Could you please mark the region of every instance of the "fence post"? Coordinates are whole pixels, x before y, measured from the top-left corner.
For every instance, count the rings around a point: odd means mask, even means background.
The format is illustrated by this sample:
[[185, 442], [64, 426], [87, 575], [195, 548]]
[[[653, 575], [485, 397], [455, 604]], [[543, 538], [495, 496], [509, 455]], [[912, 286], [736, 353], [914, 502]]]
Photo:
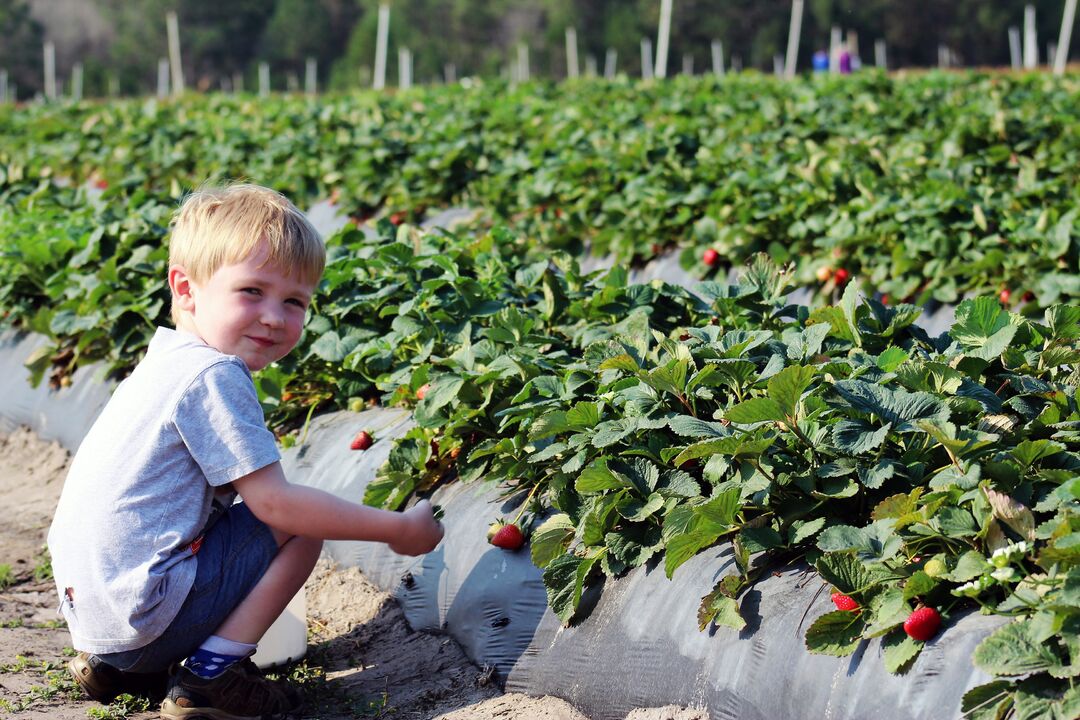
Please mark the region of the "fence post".
[[568, 79], [574, 79], [579, 77], [578, 51], [576, 29], [573, 27], [567, 27], [565, 33], [565, 40], [567, 63], [567, 75]]
[[517, 62], [519, 78], [521, 82], [528, 82], [530, 79], [529, 52], [528, 45], [524, 42], [519, 42], [517, 49]]
[[653, 79], [653, 71], [652, 44], [650, 38], [642, 38], [640, 44], [642, 75], [642, 79]]
[[181, 52], [177, 13], [171, 10], [166, 16], [169, 54], [171, 73], [171, 88], [173, 96], [178, 96], [184, 92], [184, 80], [181, 59]]
[[657, 79], [662, 79], [666, 77], [668, 51], [669, 47], [672, 7], [673, 0], [661, 0], [660, 20], [658, 30], [657, 53], [654, 75]]
[[1029, 70], [1034, 69], [1038, 66], [1038, 54], [1036, 23], [1035, 7], [1029, 4], [1025, 8], [1024, 31], [1024, 67]]
[[317, 62], [315, 58], [309, 57], [306, 60], [305, 75], [305, 91], [308, 96], [313, 96], [317, 94]]
[[804, 7], [804, 0], [793, 0], [791, 20], [790, 23], [786, 58], [784, 64], [784, 73], [787, 78], [794, 78], [796, 71], [798, 53], [800, 41], [801, 29]]
[[1064, 74], [1067, 64], [1070, 46], [1072, 28], [1074, 23], [1077, 3], [1077, 0], [1067, 0], [1065, 8], [1054, 60], [1053, 64], [1054, 74], [1059, 76]]
[[44, 82], [44, 93], [47, 100], [55, 100], [57, 95], [57, 90], [55, 70], [55, 44], [51, 41], [46, 41], [43, 46]]
[[385, 89], [388, 43], [388, 32], [390, 16], [390, 7], [384, 4], [379, 6], [376, 46], [376, 52], [374, 78], [373, 88], [379, 90]]
[[399, 71], [399, 88], [403, 90], [411, 88], [412, 84], [411, 59], [411, 51], [407, 48], [403, 47], [399, 49], [398, 67]]
[[614, 48], [608, 48], [605, 55], [604, 72], [604, 77], [607, 79], [613, 79], [616, 74], [617, 52]]
[[713, 73], [718, 76], [723, 76], [725, 72], [723, 50], [722, 42], [714, 40], [710, 46]]
[[269, 96], [270, 92], [270, 75], [268, 62], [259, 62], [258, 70], [259, 86], [259, 95], [264, 98]]
[[71, 95], [73, 100], [77, 102], [82, 99], [83, 91], [83, 67], [82, 63], [78, 62], [73, 65], [72, 71], [71, 88]]
[[881, 69], [887, 70], [887, 49], [885, 39], [879, 39], [875, 41], [875, 66]]

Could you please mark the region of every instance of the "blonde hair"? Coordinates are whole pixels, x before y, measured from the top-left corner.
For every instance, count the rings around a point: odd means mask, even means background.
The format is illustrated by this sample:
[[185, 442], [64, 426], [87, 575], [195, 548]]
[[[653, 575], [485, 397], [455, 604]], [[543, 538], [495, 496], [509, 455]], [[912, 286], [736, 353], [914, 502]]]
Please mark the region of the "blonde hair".
[[[203, 187], [188, 195], [172, 218], [169, 252], [169, 265], [182, 265], [188, 276], [196, 282], [204, 282], [222, 266], [244, 261], [264, 242], [268, 251], [267, 264], [279, 267], [305, 282], [317, 283], [324, 270], [326, 255], [322, 238], [304, 214], [282, 194], [265, 187], [244, 183], [235, 183], [221, 188]], [[175, 307], [172, 320], [178, 320]]]

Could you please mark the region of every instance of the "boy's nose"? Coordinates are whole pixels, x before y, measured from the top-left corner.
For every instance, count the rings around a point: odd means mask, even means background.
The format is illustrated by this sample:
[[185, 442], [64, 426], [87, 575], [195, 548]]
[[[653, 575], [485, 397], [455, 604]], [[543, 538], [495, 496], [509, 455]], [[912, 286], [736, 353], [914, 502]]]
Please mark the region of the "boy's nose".
[[267, 326], [273, 328], [279, 328], [284, 326], [284, 313], [270, 309], [266, 309], [262, 314], [262, 323]]

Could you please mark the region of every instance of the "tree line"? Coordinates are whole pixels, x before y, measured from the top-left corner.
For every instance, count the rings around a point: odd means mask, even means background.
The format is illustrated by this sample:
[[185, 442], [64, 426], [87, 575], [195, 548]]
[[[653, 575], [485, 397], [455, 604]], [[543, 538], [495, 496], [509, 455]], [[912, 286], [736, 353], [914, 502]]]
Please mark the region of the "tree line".
[[[63, 76], [76, 61], [84, 65], [86, 94], [104, 95], [111, 90], [127, 94], [154, 92], [158, 59], [167, 56], [165, 15], [169, 10], [179, 13], [185, 77], [191, 86], [205, 90], [229, 86], [237, 80], [254, 89], [258, 63], [269, 63], [275, 89], [284, 89], [301, 81], [308, 57], [317, 60], [319, 87], [343, 90], [371, 83], [379, 0], [59, 0], [92, 6], [109, 31], [100, 39], [75, 49], [57, 46], [57, 71]], [[451, 64], [459, 77], [504, 75], [520, 43], [528, 44], [531, 76], [559, 79], [566, 76], [565, 31], [575, 27], [582, 69], [590, 56], [601, 70], [610, 51], [620, 72], [637, 75], [641, 72], [641, 38], [656, 39], [661, 0], [381, 0], [391, 7], [388, 81], [396, 79], [397, 47], [411, 49], [415, 82], [440, 82]], [[936, 66], [940, 45], [946, 45], [963, 66], [1000, 66], [1010, 64], [1008, 28], [1022, 26], [1025, 4], [1035, 6], [1043, 63], [1047, 43], [1057, 39], [1065, 0], [806, 0], [798, 69], [808, 70], [813, 52], [828, 47], [833, 26], [856, 33], [865, 63], [873, 62], [873, 42], [886, 41], [890, 67]], [[786, 51], [792, 0], [674, 0], [668, 74], [680, 72], [687, 57], [697, 73], [711, 69], [711, 42], [722, 42], [726, 64], [769, 71], [775, 56]], [[42, 22], [34, 8], [47, 0], [0, 0], [0, 67], [19, 88], [20, 99], [30, 97], [43, 89], [42, 42], [59, 32], [57, 20]]]

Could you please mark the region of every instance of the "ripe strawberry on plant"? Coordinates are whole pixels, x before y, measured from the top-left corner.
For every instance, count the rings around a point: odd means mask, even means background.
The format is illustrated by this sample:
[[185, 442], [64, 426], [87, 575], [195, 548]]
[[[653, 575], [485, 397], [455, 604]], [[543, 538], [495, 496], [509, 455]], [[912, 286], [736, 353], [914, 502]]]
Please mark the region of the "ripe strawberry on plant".
[[926, 642], [937, 634], [941, 623], [941, 617], [937, 610], [931, 607], [921, 606], [915, 609], [904, 622], [903, 627], [906, 634], [916, 640]]
[[838, 610], [845, 611], [851, 611], [858, 610], [860, 607], [858, 603], [851, 597], [843, 593], [836, 592], [831, 595], [832, 601]]
[[422, 400], [425, 398], [426, 394], [430, 388], [430, 384], [425, 382], [416, 392], [416, 396], [418, 400]]
[[405, 213], [401, 212], [396, 212], [389, 215], [389, 222], [395, 226], [400, 225], [404, 222], [405, 218]]
[[523, 532], [516, 523], [503, 524], [500, 520], [490, 526], [488, 532], [489, 542], [494, 546], [511, 551], [515, 551], [521, 548], [524, 544], [525, 540]]
[[850, 272], [844, 268], [838, 268], [833, 275], [833, 278], [838, 286], [844, 285], [850, 278]]
[[371, 447], [373, 443], [373, 436], [367, 430], [363, 430], [358, 432], [351, 442], [349, 447], [353, 450], [365, 450]]
[[707, 248], [704, 252], [702, 257], [704, 264], [710, 267], [714, 267], [719, 263], [720, 255], [718, 251], [713, 248]]
[[1003, 288], [999, 294], [999, 298], [1000, 302], [1004, 305], [1008, 305], [1010, 301], [1011, 297], [1011, 290], [1008, 288]]

